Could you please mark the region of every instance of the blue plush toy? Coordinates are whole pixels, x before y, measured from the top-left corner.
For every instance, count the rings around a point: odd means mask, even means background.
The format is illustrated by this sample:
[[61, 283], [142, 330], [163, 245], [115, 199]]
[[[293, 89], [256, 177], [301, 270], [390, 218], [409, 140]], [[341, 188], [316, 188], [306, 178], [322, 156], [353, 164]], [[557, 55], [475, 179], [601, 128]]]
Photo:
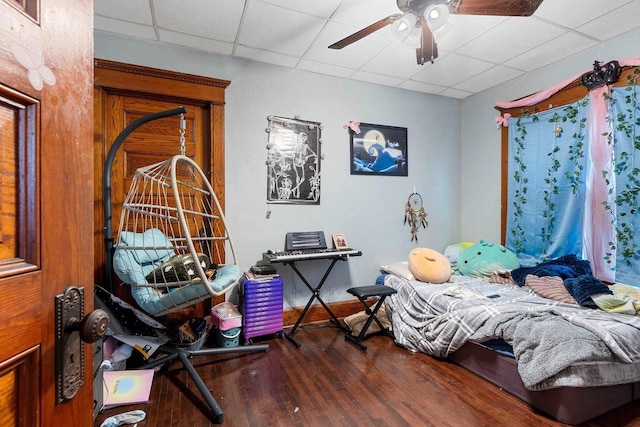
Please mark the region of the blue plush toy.
[[469, 247], [460, 252], [457, 261], [457, 269], [460, 274], [467, 276], [481, 277], [484, 276], [488, 277], [494, 272], [498, 270], [512, 270], [520, 266], [518, 258], [512, 251], [508, 250], [505, 246], [480, 240], [480, 242]]

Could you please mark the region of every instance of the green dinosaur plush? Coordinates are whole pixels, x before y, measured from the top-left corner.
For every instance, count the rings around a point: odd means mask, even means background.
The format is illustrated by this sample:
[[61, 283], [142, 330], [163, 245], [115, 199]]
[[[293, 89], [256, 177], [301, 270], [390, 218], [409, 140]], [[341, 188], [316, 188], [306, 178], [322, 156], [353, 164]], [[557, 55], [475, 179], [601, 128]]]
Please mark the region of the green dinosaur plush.
[[480, 242], [468, 247], [461, 252], [457, 261], [457, 269], [459, 273], [466, 276], [481, 277], [487, 277], [497, 270], [512, 270], [520, 266], [517, 256], [503, 245], [487, 242], [480, 240]]
[[454, 244], [447, 246], [444, 252], [444, 256], [447, 257], [451, 265], [451, 268], [454, 273], [458, 273], [457, 264], [458, 258], [462, 251], [463, 251], [474, 244], [473, 242], [462, 242]]

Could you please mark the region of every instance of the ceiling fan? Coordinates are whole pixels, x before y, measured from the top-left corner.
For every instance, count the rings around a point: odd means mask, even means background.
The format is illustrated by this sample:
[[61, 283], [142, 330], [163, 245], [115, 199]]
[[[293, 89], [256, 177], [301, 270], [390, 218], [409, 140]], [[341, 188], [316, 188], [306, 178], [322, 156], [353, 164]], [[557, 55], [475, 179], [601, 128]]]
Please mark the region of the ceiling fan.
[[450, 13], [455, 14], [479, 15], [514, 16], [531, 16], [544, 0], [396, 0], [397, 5], [402, 13], [392, 14], [364, 28], [329, 46], [332, 49], [341, 49], [388, 25], [392, 25], [391, 31], [393, 35], [402, 40], [404, 44], [416, 48], [417, 64], [422, 65], [428, 60], [433, 63], [438, 54], [437, 45], [433, 33], [445, 24]]

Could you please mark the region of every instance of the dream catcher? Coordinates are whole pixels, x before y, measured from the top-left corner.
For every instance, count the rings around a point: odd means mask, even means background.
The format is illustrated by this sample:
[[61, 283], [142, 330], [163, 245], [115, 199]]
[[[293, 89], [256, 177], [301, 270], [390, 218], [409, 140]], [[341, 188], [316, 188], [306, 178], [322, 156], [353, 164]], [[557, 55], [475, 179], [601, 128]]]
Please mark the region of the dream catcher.
[[426, 219], [427, 215], [423, 207], [423, 200], [421, 195], [414, 191], [409, 197], [405, 209], [405, 215], [404, 224], [409, 223], [411, 235], [411, 241], [418, 242], [417, 234], [420, 227], [426, 228], [429, 225]]

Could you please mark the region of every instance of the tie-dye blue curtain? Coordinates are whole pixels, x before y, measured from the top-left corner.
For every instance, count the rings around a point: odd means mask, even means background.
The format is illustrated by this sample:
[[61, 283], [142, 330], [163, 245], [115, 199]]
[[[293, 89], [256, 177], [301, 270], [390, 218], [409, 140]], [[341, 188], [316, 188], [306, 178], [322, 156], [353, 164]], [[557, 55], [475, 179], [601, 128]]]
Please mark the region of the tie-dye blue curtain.
[[[509, 122], [508, 198], [506, 232], [506, 246], [517, 254], [523, 265], [533, 265], [545, 260], [568, 254], [583, 255], [583, 223], [587, 172], [590, 166], [588, 133], [586, 128], [589, 108], [589, 97], [569, 105], [534, 114], [526, 114]], [[616, 206], [608, 206], [606, 201], [598, 202], [615, 212], [615, 219], [611, 225], [615, 232], [615, 241], [610, 242], [609, 257], [616, 262], [611, 267], [615, 272], [615, 281], [640, 286], [640, 88], [637, 83], [640, 79], [640, 70], [628, 77], [628, 86], [614, 87], [608, 96], [609, 112], [606, 119], [611, 130], [606, 136], [613, 149], [613, 176], [605, 176]]]
[[545, 260], [568, 254], [582, 255], [582, 223], [586, 186], [585, 181], [588, 162], [587, 132], [586, 128], [589, 102], [587, 98], [562, 107], [535, 114], [526, 114], [521, 118], [509, 120], [508, 198], [506, 233], [506, 246], [518, 255], [522, 265], [533, 265]]
[[614, 168], [615, 178], [612, 184], [612, 189], [615, 193], [615, 205], [616, 217], [614, 225], [616, 238], [616, 242], [612, 242], [612, 248], [616, 253], [615, 277], [617, 282], [640, 286], [640, 153], [640, 106], [637, 102], [640, 98], [640, 90], [636, 83], [639, 78], [639, 73], [636, 69], [636, 73], [629, 77], [629, 86], [612, 88], [608, 121], [610, 122], [612, 131], [608, 136], [614, 148]]

